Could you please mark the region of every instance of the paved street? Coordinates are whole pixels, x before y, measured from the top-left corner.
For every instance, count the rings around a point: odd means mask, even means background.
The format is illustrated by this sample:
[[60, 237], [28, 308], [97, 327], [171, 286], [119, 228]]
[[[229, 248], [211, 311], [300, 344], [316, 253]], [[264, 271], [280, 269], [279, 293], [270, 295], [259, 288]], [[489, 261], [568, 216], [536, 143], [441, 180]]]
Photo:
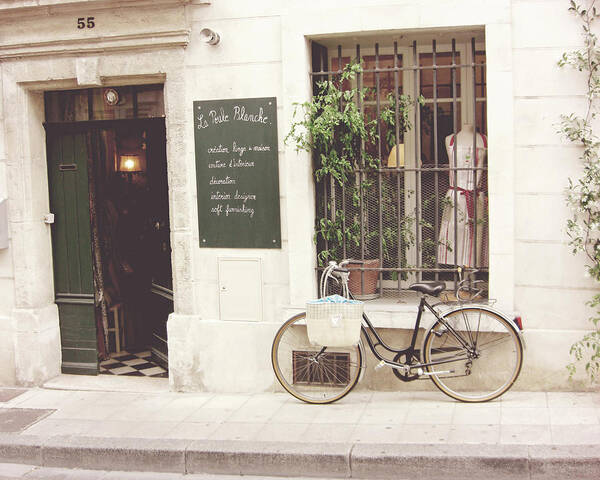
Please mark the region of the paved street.
[[[498, 463], [518, 472], [510, 478], [553, 478], [554, 470], [545, 471], [546, 465], [557, 465], [562, 469], [567, 461], [574, 475], [563, 478], [588, 478], [578, 470], [599, 472], [600, 461], [600, 394], [563, 392], [509, 392], [499, 400], [483, 404], [464, 404], [454, 401], [437, 391], [417, 392], [353, 392], [338, 403], [320, 406], [303, 404], [285, 393], [267, 393], [248, 395], [169, 392], [166, 378], [109, 384], [97, 383], [64, 376], [40, 388], [18, 390], [2, 389], [0, 396], [0, 462], [37, 465], [28, 470], [22, 465], [13, 466], [13, 478], [117, 478], [111, 475], [97, 476], [109, 470], [140, 470], [170, 473], [164, 479], [179, 478], [183, 474], [299, 475], [329, 477], [385, 478], [386, 468], [406, 468], [407, 475], [426, 459], [431, 463], [418, 466], [434, 473], [440, 464], [450, 470], [455, 460], [462, 470], [455, 478], [468, 472], [464, 462], [473, 462], [473, 471], [490, 465], [497, 471]], [[82, 477], [61, 476], [39, 467], [70, 468], [80, 467], [97, 470]], [[530, 473], [540, 468], [540, 477]]]
[[250, 395], [234, 394], [177, 393], [168, 391], [165, 380], [164, 389], [142, 392], [120, 392], [69, 390], [31, 389], [0, 405], [5, 408], [47, 410], [40, 420], [21, 430], [23, 434], [45, 436], [70, 435], [102, 437], [159, 438], [186, 439], [300, 442], [405, 443], [462, 444], [540, 444], [563, 445], [600, 443], [600, 393], [524, 392], [510, 391], [497, 401], [481, 404], [465, 404], [454, 401], [437, 391], [423, 392], [353, 392], [337, 403], [322, 406], [305, 404], [284, 393], [270, 393]]
[[[90, 470], [38, 467], [33, 465], [0, 463], [0, 480], [32, 480], [36, 479], [55, 480], [238, 480], [242, 479], [249, 480], [268, 480], [289, 479], [289, 477], [277, 477], [229, 475], [216, 475], [208, 474], [188, 475], [169, 473], [134, 472]], [[309, 480], [331, 480], [324, 478], [317, 478], [313, 477]], [[299, 477], [295, 480], [305, 480]]]

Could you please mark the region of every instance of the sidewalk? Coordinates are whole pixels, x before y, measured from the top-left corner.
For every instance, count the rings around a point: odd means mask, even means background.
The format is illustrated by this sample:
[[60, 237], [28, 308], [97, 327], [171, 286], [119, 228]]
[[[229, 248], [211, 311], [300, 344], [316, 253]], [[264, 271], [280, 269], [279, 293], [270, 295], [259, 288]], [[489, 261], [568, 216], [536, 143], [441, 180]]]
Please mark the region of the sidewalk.
[[[244, 394], [169, 393], [167, 379], [141, 379], [131, 382], [121, 382], [119, 388], [130, 391], [91, 391], [84, 388], [109, 388], [109, 384], [95, 383], [72, 390], [44, 388], [22, 390], [0, 389], [0, 451], [0, 463], [22, 463], [52, 467], [153, 471], [158, 472], [374, 478], [432, 477], [442, 469], [446, 479], [467, 478], [474, 474], [491, 478], [576, 478], [580, 480], [600, 477], [600, 393], [532, 392], [509, 392], [494, 402], [474, 405], [458, 403], [438, 392], [352, 392], [338, 403], [320, 406], [304, 404], [284, 393]], [[73, 384], [68, 376], [63, 376], [45, 387], [64, 388]]]

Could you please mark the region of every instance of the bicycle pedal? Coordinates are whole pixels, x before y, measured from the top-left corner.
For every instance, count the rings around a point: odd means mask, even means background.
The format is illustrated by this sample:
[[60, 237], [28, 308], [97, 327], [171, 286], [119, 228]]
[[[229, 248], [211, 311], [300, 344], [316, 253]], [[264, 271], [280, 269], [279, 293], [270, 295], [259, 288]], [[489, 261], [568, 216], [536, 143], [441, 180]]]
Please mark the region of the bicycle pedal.
[[374, 368], [375, 372], [376, 371], [384, 367], [386, 364], [384, 360], [381, 360]]

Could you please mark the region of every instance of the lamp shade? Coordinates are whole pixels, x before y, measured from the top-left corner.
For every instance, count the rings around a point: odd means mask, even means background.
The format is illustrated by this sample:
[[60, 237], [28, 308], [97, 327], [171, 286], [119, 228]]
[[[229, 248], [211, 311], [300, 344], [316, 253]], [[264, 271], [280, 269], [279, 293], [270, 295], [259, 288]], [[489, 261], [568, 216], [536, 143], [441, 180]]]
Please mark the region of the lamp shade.
[[139, 155], [121, 155], [119, 159], [119, 163], [118, 170], [121, 172], [138, 172], [142, 171], [142, 167]]
[[404, 144], [400, 143], [399, 145], [394, 145], [388, 157], [387, 164], [388, 167], [397, 167], [396, 162], [397, 150], [398, 148], [399, 167], [405, 167], [405, 155]]

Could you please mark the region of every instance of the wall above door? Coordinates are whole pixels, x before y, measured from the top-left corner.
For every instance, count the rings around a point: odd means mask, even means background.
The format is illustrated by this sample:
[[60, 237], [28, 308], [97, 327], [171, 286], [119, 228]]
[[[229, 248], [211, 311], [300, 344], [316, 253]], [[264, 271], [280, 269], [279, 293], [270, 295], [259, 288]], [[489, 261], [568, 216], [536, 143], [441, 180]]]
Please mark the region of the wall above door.
[[190, 27], [185, 14], [185, 5], [191, 3], [191, 0], [158, 0], [122, 1], [117, 8], [114, 2], [106, 0], [67, 1], [60, 4], [47, 5], [41, 0], [37, 6], [31, 6], [31, 2], [0, 2], [0, 29], [3, 33], [0, 43], [0, 59], [28, 56], [73, 54], [74, 53], [102, 53], [127, 49], [152, 48], [163, 48], [167, 46], [185, 46], [189, 43]]

